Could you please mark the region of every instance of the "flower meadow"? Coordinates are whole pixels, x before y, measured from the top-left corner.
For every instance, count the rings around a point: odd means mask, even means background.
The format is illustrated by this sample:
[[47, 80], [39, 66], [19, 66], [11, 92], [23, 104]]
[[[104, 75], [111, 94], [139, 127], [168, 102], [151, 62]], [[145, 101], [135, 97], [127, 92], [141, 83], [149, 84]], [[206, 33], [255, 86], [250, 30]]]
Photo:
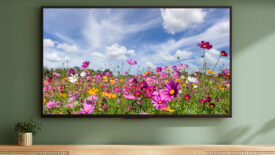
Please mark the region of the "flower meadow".
[[[131, 73], [131, 68], [140, 63], [132, 59], [126, 61], [128, 69], [126, 72], [115, 71], [108, 70], [104, 72], [100, 71], [92, 71], [88, 68], [93, 65], [91, 61], [84, 61], [79, 69], [72, 68], [46, 69], [43, 70], [43, 114], [68, 115], [125, 115], [219, 115], [226, 115], [230, 113], [230, 86], [231, 80], [230, 69], [226, 68], [216, 69], [220, 59], [219, 58], [214, 66], [209, 66], [205, 61], [205, 52], [213, 47], [209, 42], [201, 41], [197, 46], [202, 49], [201, 56], [204, 60], [201, 68], [197, 71], [188, 71], [189, 65], [181, 63], [175, 66], [160, 66], [143, 72], [138, 74]], [[228, 57], [227, 51], [220, 51], [220, 57]]]

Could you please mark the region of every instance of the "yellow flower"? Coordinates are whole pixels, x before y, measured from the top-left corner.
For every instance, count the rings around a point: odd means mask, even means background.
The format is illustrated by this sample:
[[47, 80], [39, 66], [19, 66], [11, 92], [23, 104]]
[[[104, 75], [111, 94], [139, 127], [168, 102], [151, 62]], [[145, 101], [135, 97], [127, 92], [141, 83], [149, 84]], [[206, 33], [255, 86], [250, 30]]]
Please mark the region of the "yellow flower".
[[44, 105], [46, 103], [46, 99], [44, 97], [43, 102]]
[[67, 96], [66, 95], [65, 93], [60, 92], [60, 96], [63, 97]]
[[179, 79], [174, 80], [177, 82], [178, 82], [181, 80]]
[[108, 77], [104, 76], [103, 77], [104, 80], [108, 80]]
[[117, 105], [116, 107], [119, 108], [121, 106]]
[[109, 98], [116, 98], [118, 96], [116, 94], [110, 93], [108, 95]]
[[103, 110], [100, 108], [99, 107], [98, 112], [101, 112]]
[[143, 75], [148, 75], [150, 73], [147, 71], [143, 73], [145, 74]]
[[158, 74], [159, 73], [155, 73], [153, 74], [157, 76]]
[[168, 106], [167, 108], [163, 107], [163, 111], [174, 112], [176, 111], [170, 108], [172, 107]]
[[108, 96], [108, 93], [104, 92], [103, 93], [102, 91], [101, 96], [106, 97]]
[[172, 71], [170, 70], [172, 69], [167, 69], [168, 72]]
[[116, 82], [114, 80], [110, 80], [111, 83], [115, 84]]
[[90, 89], [87, 91], [86, 92], [91, 95], [97, 95], [97, 93], [99, 90], [100, 89], [96, 89], [93, 87], [94, 88]]
[[182, 85], [182, 86], [186, 87], [186, 84], [184, 83], [180, 85]]
[[218, 74], [215, 74], [215, 77], [218, 77]]
[[210, 74], [214, 74], [215, 72], [211, 70], [208, 70], [209, 75]]
[[168, 83], [170, 81], [166, 80], [165, 79], [164, 83]]

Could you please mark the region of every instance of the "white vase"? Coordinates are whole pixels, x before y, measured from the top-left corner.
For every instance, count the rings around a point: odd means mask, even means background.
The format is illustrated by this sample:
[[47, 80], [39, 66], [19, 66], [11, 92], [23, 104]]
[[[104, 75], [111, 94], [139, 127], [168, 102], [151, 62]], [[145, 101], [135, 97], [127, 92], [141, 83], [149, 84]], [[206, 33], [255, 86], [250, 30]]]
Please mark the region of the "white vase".
[[23, 146], [32, 146], [33, 140], [33, 138], [32, 133], [23, 133], [19, 132], [18, 135], [18, 145]]

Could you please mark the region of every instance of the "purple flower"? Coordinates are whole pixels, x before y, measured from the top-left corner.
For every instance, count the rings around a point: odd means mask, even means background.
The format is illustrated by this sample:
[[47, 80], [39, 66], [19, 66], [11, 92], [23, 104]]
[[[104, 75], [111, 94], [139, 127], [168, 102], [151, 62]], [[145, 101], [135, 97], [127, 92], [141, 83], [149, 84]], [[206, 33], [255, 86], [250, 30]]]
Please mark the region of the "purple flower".
[[89, 66], [90, 62], [88, 61], [84, 61], [81, 67], [83, 68], [81, 69], [85, 69]]
[[156, 70], [156, 72], [161, 72], [162, 71], [162, 67], [157, 67]]
[[132, 65], [136, 65], [137, 63], [135, 60], [129, 59], [127, 60], [128, 64]]
[[172, 101], [172, 99], [176, 98], [178, 94], [180, 89], [180, 85], [179, 82], [176, 82], [172, 80], [171, 79], [168, 83], [164, 84], [165, 89], [161, 89], [160, 91], [161, 97], [162, 98], [166, 101]]
[[93, 111], [95, 107], [94, 105], [88, 104], [85, 103], [84, 105], [83, 103], [83, 107], [85, 108], [80, 108], [80, 113], [83, 114], [91, 114]]

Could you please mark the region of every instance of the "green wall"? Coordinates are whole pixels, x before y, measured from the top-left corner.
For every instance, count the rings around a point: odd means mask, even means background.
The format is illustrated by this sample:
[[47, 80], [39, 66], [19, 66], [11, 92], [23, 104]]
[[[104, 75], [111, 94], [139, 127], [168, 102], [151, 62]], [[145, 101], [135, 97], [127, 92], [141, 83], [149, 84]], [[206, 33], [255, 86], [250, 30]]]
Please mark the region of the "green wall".
[[[93, 0], [0, 0], [0, 73], [0, 144], [16, 144], [16, 134], [13, 130], [14, 122], [24, 119], [35, 118], [42, 122], [43, 130], [34, 140], [35, 144], [275, 144], [275, 138], [275, 74], [274, 70], [275, 64], [275, 0], [165, 0], [103, 0], [99, 1]], [[233, 118], [208, 118], [146, 119], [142, 120], [113, 118], [107, 119], [80, 118], [76, 119], [52, 118], [40, 118], [40, 73], [41, 69], [40, 30], [40, 9], [42, 5], [67, 6], [87, 6], [106, 5], [113, 6], [117, 5], [140, 6], [168, 5], [197, 6], [232, 6], [233, 12], [233, 107]]]

